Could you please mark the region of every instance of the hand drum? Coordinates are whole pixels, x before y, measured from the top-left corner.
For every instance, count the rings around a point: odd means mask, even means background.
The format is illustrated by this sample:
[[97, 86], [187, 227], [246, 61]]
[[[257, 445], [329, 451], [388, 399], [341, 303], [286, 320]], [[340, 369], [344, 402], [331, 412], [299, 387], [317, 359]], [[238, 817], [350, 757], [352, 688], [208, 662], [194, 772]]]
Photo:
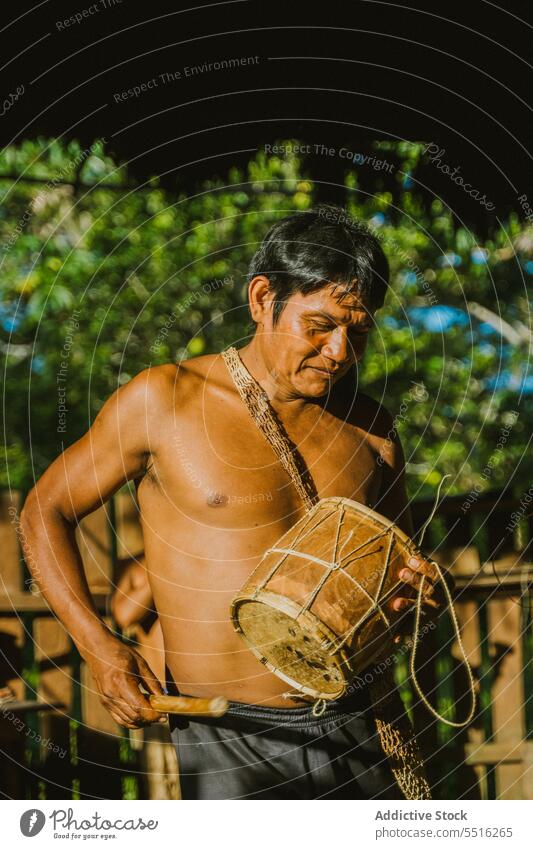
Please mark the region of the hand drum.
[[404, 585], [398, 576], [410, 556], [420, 553], [412, 540], [392, 522], [370, 508], [346, 498], [334, 497], [320, 500], [268, 550], [231, 605], [232, 620], [235, 628], [255, 655], [268, 669], [300, 692], [318, 699], [335, 699], [342, 695], [351, 680], [369, 665], [392, 654], [394, 631], [386, 604]]

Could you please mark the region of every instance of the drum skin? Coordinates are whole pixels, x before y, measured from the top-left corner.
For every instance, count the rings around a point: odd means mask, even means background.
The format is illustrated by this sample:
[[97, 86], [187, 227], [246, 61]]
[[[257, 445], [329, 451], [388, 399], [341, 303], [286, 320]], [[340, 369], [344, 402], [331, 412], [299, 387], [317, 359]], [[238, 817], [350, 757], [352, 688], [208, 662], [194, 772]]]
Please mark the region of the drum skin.
[[303, 694], [315, 698], [334, 699], [343, 694], [351, 681], [371, 664], [389, 657], [394, 651], [393, 639], [394, 631], [386, 602], [398, 594], [403, 585], [398, 576], [410, 556], [420, 553], [411, 539], [391, 521], [365, 505], [342, 497], [321, 499], [268, 550], [232, 603], [231, 610], [233, 625], [251, 650], [268, 669]]

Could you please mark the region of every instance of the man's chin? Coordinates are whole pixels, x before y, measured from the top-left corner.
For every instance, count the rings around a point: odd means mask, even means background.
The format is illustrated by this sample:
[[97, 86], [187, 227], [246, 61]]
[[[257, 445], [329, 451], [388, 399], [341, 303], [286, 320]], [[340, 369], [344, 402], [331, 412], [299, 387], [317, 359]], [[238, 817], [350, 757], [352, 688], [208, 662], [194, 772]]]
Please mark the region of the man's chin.
[[317, 398], [328, 394], [336, 381], [333, 376], [322, 373], [313, 369], [307, 369], [306, 379], [302, 383], [305, 390], [305, 396]]

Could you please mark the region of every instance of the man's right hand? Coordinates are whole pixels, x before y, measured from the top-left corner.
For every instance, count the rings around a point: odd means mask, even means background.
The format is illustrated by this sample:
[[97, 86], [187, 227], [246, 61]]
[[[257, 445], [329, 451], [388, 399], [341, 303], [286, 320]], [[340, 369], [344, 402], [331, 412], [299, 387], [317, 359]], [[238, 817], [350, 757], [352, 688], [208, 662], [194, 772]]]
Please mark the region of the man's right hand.
[[110, 648], [99, 656], [91, 656], [87, 660], [95, 681], [102, 703], [117, 723], [124, 727], [133, 729], [162, 720], [164, 715], [150, 707], [149, 697], [140, 692], [138, 684], [142, 684], [148, 692], [157, 695], [164, 695], [164, 690], [146, 662], [137, 651], [118, 640], [114, 640]]

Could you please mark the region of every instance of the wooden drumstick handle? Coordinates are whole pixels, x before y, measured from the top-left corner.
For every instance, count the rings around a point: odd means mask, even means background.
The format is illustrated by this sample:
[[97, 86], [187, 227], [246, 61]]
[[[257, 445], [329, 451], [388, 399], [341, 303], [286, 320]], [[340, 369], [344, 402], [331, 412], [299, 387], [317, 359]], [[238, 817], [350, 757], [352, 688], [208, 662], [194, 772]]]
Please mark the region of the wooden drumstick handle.
[[163, 713], [184, 714], [219, 717], [223, 715], [228, 709], [229, 705], [228, 701], [222, 697], [218, 697], [210, 699], [206, 698], [196, 698], [181, 696], [157, 695], [150, 695], [149, 700], [152, 708]]

